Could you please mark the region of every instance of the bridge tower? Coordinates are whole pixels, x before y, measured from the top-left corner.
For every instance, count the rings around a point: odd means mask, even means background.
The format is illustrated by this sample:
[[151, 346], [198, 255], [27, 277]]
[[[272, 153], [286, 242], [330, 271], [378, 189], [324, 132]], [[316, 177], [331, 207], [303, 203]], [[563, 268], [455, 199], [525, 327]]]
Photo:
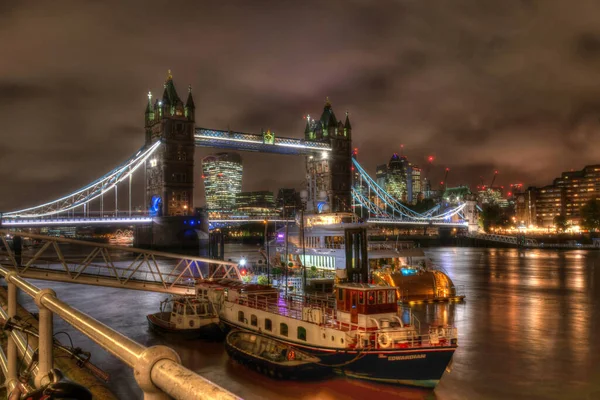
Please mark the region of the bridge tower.
[[479, 230], [479, 223], [478, 225], [479, 214], [477, 208], [477, 202], [473, 196], [468, 196], [466, 199], [466, 204], [464, 213], [465, 217], [468, 223], [468, 233], [477, 233]]
[[194, 162], [194, 154], [195, 106], [190, 85], [185, 105], [180, 99], [174, 85], [170, 70], [164, 86], [163, 95], [152, 103], [152, 94], [148, 93], [148, 102], [145, 113], [145, 123], [146, 145], [148, 146], [160, 140], [163, 144], [146, 163], [146, 203], [151, 216], [184, 216], [193, 214]]
[[347, 112], [345, 123], [337, 120], [328, 98], [319, 121], [312, 119], [308, 115], [305, 131], [305, 140], [310, 141], [330, 143], [332, 151], [324, 151], [320, 154], [306, 157], [307, 189], [308, 193], [307, 206], [307, 212], [323, 212], [327, 211], [340, 212], [351, 211], [352, 202], [351, 197], [352, 173], [352, 144], [351, 135], [352, 129]]

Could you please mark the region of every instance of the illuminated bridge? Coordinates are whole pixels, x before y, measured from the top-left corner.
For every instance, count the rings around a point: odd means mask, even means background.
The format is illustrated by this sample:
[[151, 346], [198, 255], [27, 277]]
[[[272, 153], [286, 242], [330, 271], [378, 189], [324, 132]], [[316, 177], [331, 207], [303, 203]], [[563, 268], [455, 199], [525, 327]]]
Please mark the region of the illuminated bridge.
[[[152, 218], [145, 212], [139, 213], [131, 209], [131, 185], [132, 177], [161, 146], [160, 141], [147, 148], [142, 148], [122, 164], [95, 181], [61, 198], [40, 205], [6, 213], [2, 217], [2, 225], [8, 227], [75, 225], [107, 225], [120, 224], [136, 225], [152, 223]], [[359, 172], [361, 184], [352, 188], [353, 208], [359, 214], [366, 212], [363, 216], [367, 223], [406, 225], [432, 225], [456, 227], [466, 227], [468, 223], [465, 211], [466, 203], [459, 204], [452, 207], [439, 205], [423, 213], [415, 212], [389, 194], [371, 178], [357, 160], [353, 158], [353, 167]], [[195, 136], [197, 146], [215, 146], [235, 149], [298, 155], [321, 151], [328, 151], [328, 146], [318, 142], [305, 142], [299, 139], [281, 138], [272, 144], [262, 143], [260, 135], [245, 134], [241, 133], [198, 129]], [[286, 222], [281, 218], [237, 216], [208, 221], [212, 223], [230, 223], [261, 222], [266, 219], [270, 222]], [[129, 186], [126, 192], [129, 202], [128, 210], [118, 210], [118, 186], [121, 183]], [[92, 210], [91, 201], [98, 203], [100, 210]], [[104, 205], [113, 204], [109, 212]], [[114, 195], [114, 199], [107, 199], [109, 193]]]
[[[415, 212], [389, 194], [370, 177], [356, 159], [350, 157], [352, 146], [352, 129], [347, 113], [345, 122], [336, 119], [330, 101], [326, 102], [321, 117], [315, 120], [308, 117], [303, 139], [278, 136], [269, 130], [257, 134], [200, 128], [195, 127], [195, 107], [190, 88], [185, 104], [179, 98], [169, 73], [162, 98], [153, 102], [150, 94], [145, 114], [146, 144], [120, 165], [94, 181], [55, 200], [2, 214], [0, 220], [5, 227], [116, 224], [144, 225], [164, 216], [181, 217], [181, 228], [186, 229], [193, 224], [184, 219], [197, 219], [192, 215], [194, 182], [193, 173], [194, 147], [206, 147], [245, 151], [303, 156], [307, 157], [307, 172], [311, 172], [307, 182], [310, 206], [306, 211], [321, 210], [326, 202], [330, 211], [347, 211], [351, 206], [367, 223], [410, 225], [433, 225], [459, 227], [473, 226], [477, 220], [474, 204], [441, 204], [425, 212]], [[140, 173], [145, 181], [142, 196], [144, 206], [141, 212], [134, 210], [132, 198], [140, 192], [133, 193], [133, 176]], [[207, 222], [219, 224], [250, 222], [260, 222], [266, 218], [237, 216]], [[358, 170], [361, 182], [350, 187], [350, 169]], [[327, 199], [321, 202], [320, 193], [326, 193]], [[270, 217], [269, 221], [280, 222], [280, 219]]]

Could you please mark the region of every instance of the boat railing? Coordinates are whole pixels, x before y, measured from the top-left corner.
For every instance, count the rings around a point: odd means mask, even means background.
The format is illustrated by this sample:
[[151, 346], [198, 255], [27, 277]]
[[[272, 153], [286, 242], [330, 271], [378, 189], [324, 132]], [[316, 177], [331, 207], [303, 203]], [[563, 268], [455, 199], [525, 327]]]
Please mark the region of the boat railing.
[[321, 309], [322, 313], [321, 320], [315, 323], [323, 323], [329, 316], [334, 315], [334, 309], [329, 305], [331, 304], [329, 299], [314, 298], [294, 295], [288, 295], [287, 298], [281, 297], [276, 298], [263, 295], [247, 293], [239, 296], [238, 303], [253, 308], [263, 310], [270, 313], [277, 314], [300, 320], [305, 320], [304, 315], [304, 310], [308, 307]]

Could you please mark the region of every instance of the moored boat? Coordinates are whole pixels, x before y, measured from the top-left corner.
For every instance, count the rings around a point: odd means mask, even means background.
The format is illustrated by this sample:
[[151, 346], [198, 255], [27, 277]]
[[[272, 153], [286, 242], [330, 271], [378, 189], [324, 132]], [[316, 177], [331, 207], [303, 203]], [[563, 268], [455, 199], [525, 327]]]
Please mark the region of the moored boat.
[[457, 345], [457, 329], [450, 326], [435, 326], [421, 332], [419, 321], [412, 315], [407, 319], [399, 316], [396, 288], [370, 284], [342, 283], [337, 285], [335, 296], [314, 298], [303, 296], [281, 296], [277, 290], [265, 285], [247, 284], [227, 279], [199, 280], [196, 286], [199, 297], [205, 296], [215, 304], [221, 321], [232, 328], [258, 333], [321, 359], [322, 364], [350, 377], [390, 383], [429, 387], [435, 387], [449, 364]]
[[201, 299], [194, 296], [173, 296], [161, 302], [160, 311], [156, 313], [147, 315], [147, 320], [150, 328], [155, 331], [161, 333], [176, 334], [191, 338], [218, 339], [223, 337], [223, 332], [219, 326], [219, 319], [211, 303], [205, 299]]
[[322, 365], [319, 358], [299, 350], [294, 347], [261, 334], [233, 329], [227, 336], [225, 345], [227, 353], [233, 359], [273, 378], [284, 379], [299, 379], [324, 378], [331, 369]]

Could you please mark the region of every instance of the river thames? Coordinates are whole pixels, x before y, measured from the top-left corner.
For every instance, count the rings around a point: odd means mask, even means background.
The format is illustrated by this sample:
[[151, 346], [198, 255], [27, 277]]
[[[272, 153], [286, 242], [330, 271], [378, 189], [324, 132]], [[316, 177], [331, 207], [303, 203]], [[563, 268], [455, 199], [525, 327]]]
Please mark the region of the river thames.
[[[60, 298], [144, 345], [164, 344], [174, 348], [180, 355], [184, 365], [245, 399], [385, 399], [390, 398], [413, 399], [600, 399], [600, 271], [600, 252], [579, 250], [566, 251], [465, 248], [426, 248], [426, 255], [445, 269], [456, 285], [465, 287], [467, 302], [456, 304], [429, 304], [413, 306], [413, 311], [423, 324], [450, 323], [458, 327], [459, 343], [450, 372], [446, 372], [435, 391], [377, 384], [343, 378], [311, 383], [275, 381], [231, 362], [228, 358], [221, 343], [163, 337], [149, 331], [145, 315], [157, 311], [164, 294], [40, 281], [33, 281], [37, 286], [54, 288]], [[55, 331], [68, 329], [72, 334], [75, 344], [93, 352], [92, 361], [111, 374], [110, 388], [122, 399], [136, 399], [142, 397], [130, 369], [57, 318]], [[35, 308], [29, 297], [20, 294], [20, 302], [33, 312]]]

